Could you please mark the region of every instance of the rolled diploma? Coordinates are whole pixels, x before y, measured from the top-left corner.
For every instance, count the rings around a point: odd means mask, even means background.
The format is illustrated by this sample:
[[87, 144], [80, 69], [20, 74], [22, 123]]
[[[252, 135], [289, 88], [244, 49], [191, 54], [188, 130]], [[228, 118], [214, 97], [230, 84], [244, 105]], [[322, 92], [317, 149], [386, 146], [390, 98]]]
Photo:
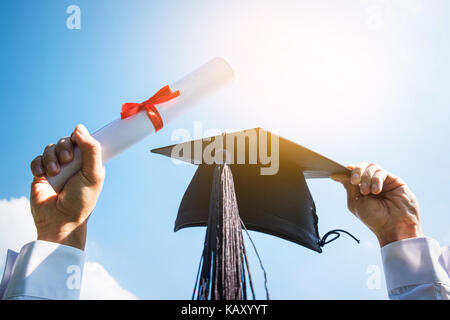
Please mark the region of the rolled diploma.
[[[202, 98], [230, 80], [234, 77], [233, 71], [227, 62], [221, 58], [215, 58], [170, 86], [174, 90], [180, 90], [181, 95], [167, 102], [155, 105], [162, 117], [164, 126], [171, 121], [187, 111], [192, 104]], [[120, 118], [110, 123], [91, 135], [102, 145], [102, 158], [104, 164], [114, 157], [149, 135], [155, 133], [155, 129], [145, 110], [134, 115], [122, 120]], [[46, 177], [48, 181], [55, 191], [59, 192], [70, 177], [80, 170], [82, 166], [81, 153], [78, 147], [74, 147], [74, 159], [69, 163], [61, 166], [61, 170], [58, 175], [51, 177]]]

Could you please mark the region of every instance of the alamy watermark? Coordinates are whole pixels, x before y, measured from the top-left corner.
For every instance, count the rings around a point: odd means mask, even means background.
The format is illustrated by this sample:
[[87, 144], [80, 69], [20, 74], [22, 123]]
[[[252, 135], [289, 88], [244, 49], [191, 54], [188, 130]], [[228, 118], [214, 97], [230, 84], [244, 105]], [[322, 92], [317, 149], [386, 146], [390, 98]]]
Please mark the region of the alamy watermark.
[[365, 0], [366, 5], [365, 10], [367, 27], [372, 30], [382, 29], [387, 27], [393, 23], [400, 23], [404, 22], [406, 17], [416, 15], [422, 11], [422, 8], [426, 2], [422, 0]]
[[[190, 131], [184, 128], [180, 128], [173, 131], [170, 139], [178, 143], [172, 150], [171, 156], [175, 164], [180, 163], [180, 160], [188, 161], [192, 160], [196, 164], [249, 164], [260, 165], [260, 175], [274, 175], [278, 173], [279, 167], [279, 136], [268, 132], [262, 129], [253, 129], [236, 132], [220, 134], [220, 131], [216, 129], [209, 129], [203, 132], [202, 121], [194, 121], [193, 136]], [[192, 143], [182, 143], [191, 140], [196, 140]], [[203, 138], [209, 134], [217, 136]]]
[[66, 272], [68, 275], [66, 282], [66, 285], [69, 290], [80, 290], [81, 286], [82, 276], [82, 270], [80, 266], [76, 265], [69, 265], [66, 270]]
[[71, 5], [67, 7], [66, 12], [69, 15], [66, 20], [66, 25], [67, 29], [72, 30], [77, 29], [75, 30], [80, 30], [81, 28], [81, 10], [79, 6], [75, 5]]
[[381, 289], [381, 281], [382, 277], [381, 270], [380, 266], [376, 265], [369, 265], [366, 270], [366, 273], [370, 275], [369, 276], [366, 281], [366, 287], [370, 290], [377, 290]]

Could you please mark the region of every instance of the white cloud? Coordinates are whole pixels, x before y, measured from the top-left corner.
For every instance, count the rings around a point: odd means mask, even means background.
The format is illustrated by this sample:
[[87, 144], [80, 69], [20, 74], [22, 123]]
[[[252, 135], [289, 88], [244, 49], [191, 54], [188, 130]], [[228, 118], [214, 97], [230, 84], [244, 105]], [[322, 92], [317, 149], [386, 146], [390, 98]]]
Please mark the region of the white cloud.
[[12, 198], [11, 200], [3, 199], [0, 200], [0, 262], [3, 262], [7, 249], [11, 249], [17, 251], [25, 244], [36, 239], [36, 231], [31, 214], [28, 198], [22, 197], [19, 199]]
[[[29, 200], [24, 197], [17, 199], [13, 198], [9, 200], [5, 199], [0, 199], [0, 267], [4, 265], [7, 249], [11, 249], [17, 251], [25, 244], [36, 239], [36, 231], [31, 214]], [[96, 262], [85, 262], [83, 281], [81, 289], [81, 299], [138, 299], [135, 295], [121, 287], [102, 265]]]
[[83, 280], [81, 290], [80, 299], [89, 300], [97, 299], [110, 300], [125, 300], [138, 299], [135, 295], [128, 291], [120, 287], [120, 286], [117, 282], [102, 265], [96, 262], [86, 262], [84, 268]]

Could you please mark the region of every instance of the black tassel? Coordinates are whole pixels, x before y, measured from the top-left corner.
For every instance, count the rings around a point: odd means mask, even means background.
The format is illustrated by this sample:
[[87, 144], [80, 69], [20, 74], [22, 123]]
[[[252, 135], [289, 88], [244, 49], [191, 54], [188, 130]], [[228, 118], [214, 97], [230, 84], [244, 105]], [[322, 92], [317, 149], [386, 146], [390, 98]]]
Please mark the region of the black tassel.
[[[253, 300], [255, 295], [242, 232], [242, 226], [245, 227], [240, 219], [232, 174], [229, 165], [216, 165], [214, 169], [214, 175], [210, 203], [209, 216], [203, 251], [192, 298], [200, 300], [247, 300], [247, 284], [249, 285]], [[269, 297], [267, 290], [267, 278], [263, 267], [267, 297]]]

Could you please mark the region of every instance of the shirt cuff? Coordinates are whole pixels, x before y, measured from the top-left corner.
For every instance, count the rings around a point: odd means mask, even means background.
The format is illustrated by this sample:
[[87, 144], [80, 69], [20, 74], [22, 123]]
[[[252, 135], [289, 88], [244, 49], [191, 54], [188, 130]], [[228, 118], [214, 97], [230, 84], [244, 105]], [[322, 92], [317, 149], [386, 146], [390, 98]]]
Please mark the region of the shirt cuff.
[[84, 251], [73, 247], [45, 241], [38, 240], [29, 243], [23, 246], [15, 261], [12, 271], [12, 274], [6, 287], [3, 299], [10, 299], [18, 297], [24, 297], [59, 300], [66, 299], [72, 300], [79, 299], [83, 268], [85, 257]]
[[423, 237], [400, 240], [390, 243], [381, 248], [381, 253], [385, 274], [387, 287], [388, 291], [411, 285], [431, 284], [436, 282], [443, 283], [448, 283], [448, 275], [439, 263], [439, 258], [441, 254], [441, 249], [439, 243], [434, 239]]
[[17, 258], [18, 254], [18, 253], [12, 250], [8, 250], [7, 252], [7, 256], [4, 271], [0, 285], [0, 299], [2, 299], [4, 295], [7, 286], [10, 280], [15, 262]]

